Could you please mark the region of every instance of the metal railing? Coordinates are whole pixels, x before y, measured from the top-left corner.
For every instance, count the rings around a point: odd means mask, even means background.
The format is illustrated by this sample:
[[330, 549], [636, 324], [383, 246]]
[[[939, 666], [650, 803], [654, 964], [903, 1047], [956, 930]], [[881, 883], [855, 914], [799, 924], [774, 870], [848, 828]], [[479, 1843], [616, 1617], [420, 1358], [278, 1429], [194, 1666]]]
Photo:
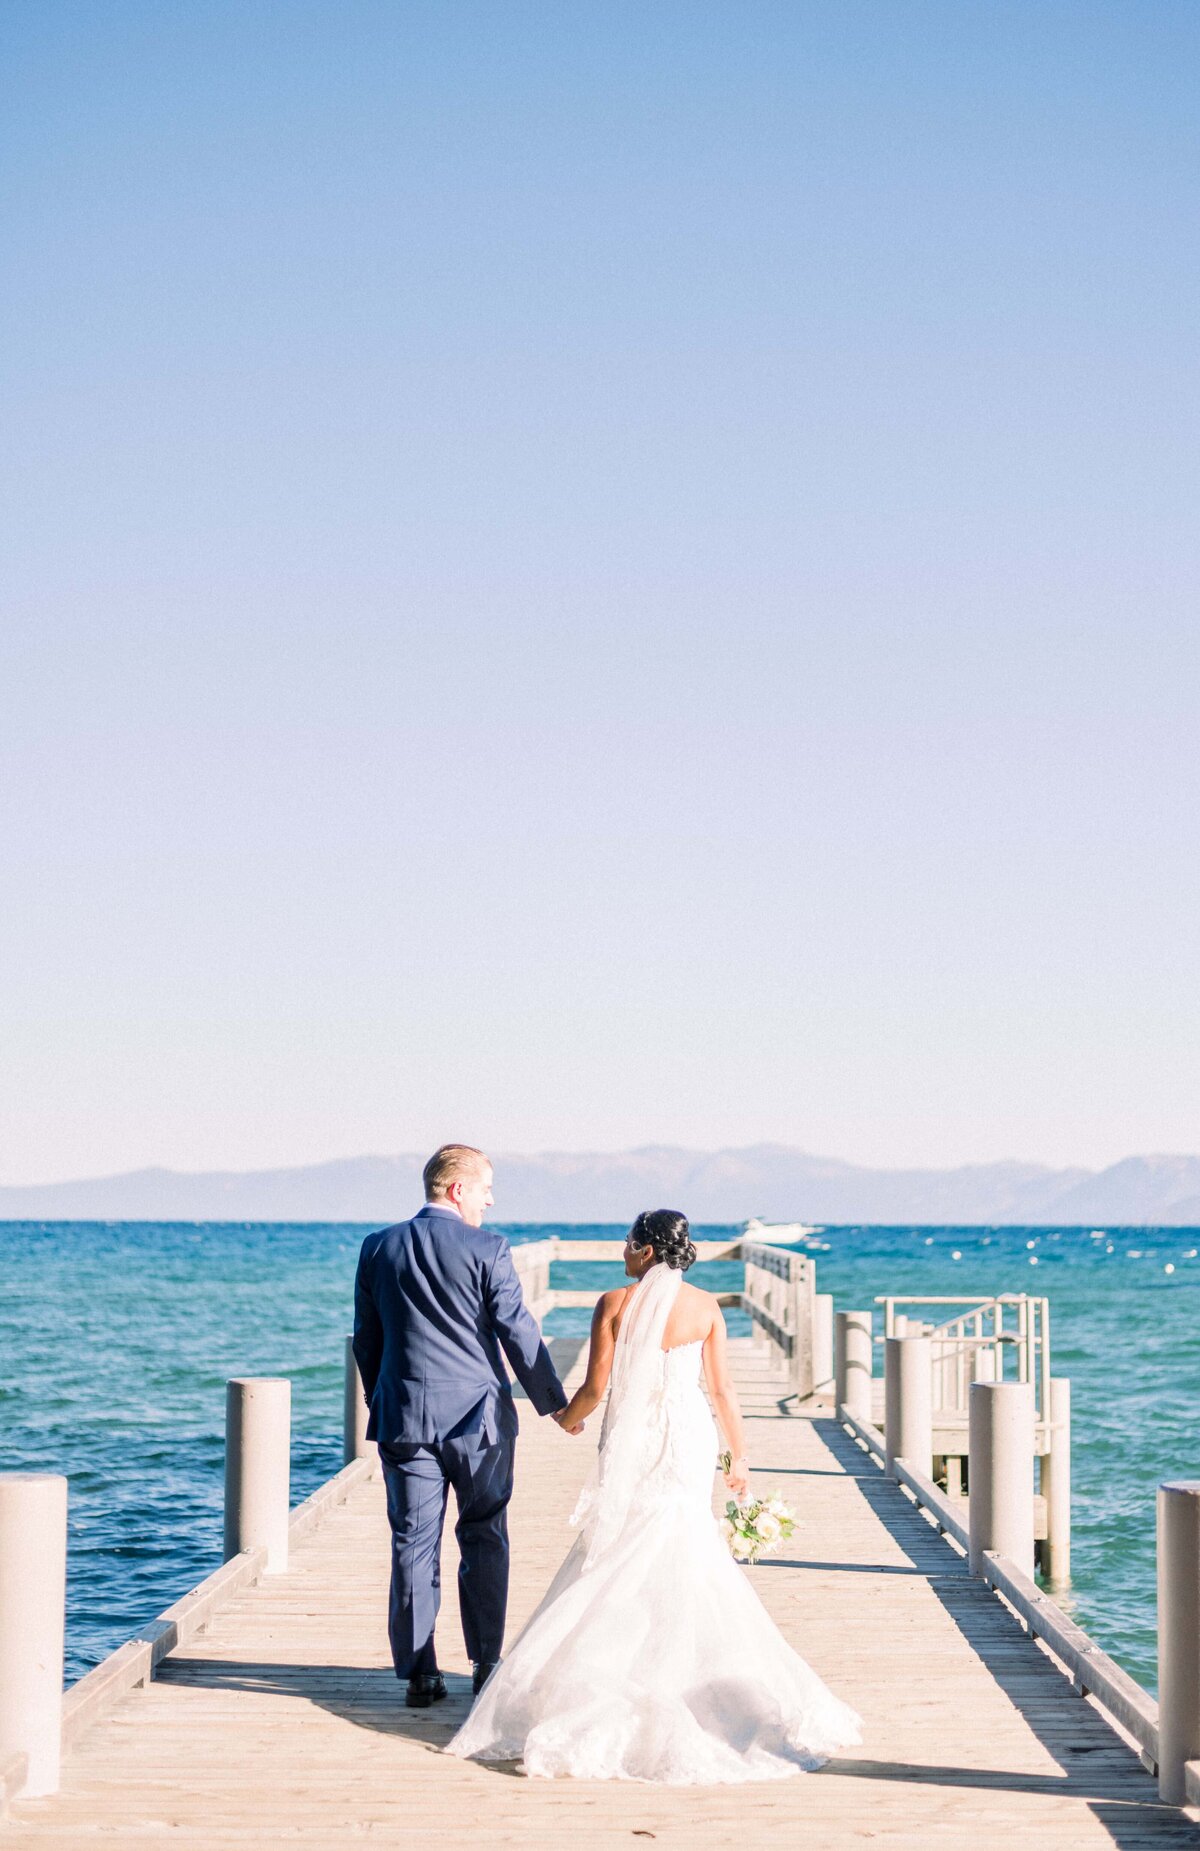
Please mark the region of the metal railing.
[[[948, 1295], [939, 1296], [891, 1295], [878, 1297], [875, 1302], [883, 1306], [884, 1338], [900, 1334], [923, 1335], [931, 1339], [934, 1406], [942, 1426], [966, 1421], [970, 1387], [974, 1382], [1012, 1379], [1033, 1384], [1035, 1407], [1035, 1441], [1039, 1455], [1051, 1451], [1051, 1361], [1049, 1300], [1043, 1296], [1008, 1293], [990, 1296]], [[962, 1307], [939, 1322], [920, 1321], [897, 1307], [927, 1308], [950, 1305]], [[1014, 1360], [1010, 1369], [1006, 1359], [1010, 1354]]]

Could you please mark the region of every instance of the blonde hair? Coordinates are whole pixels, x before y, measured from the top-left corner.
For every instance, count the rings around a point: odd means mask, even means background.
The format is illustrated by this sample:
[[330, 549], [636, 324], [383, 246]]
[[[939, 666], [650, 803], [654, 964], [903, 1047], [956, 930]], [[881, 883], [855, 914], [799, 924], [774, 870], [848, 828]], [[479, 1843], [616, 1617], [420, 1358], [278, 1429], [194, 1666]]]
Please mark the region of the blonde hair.
[[460, 1143], [451, 1143], [440, 1146], [423, 1168], [423, 1181], [426, 1199], [430, 1200], [445, 1193], [451, 1181], [478, 1173], [490, 1160], [482, 1150]]

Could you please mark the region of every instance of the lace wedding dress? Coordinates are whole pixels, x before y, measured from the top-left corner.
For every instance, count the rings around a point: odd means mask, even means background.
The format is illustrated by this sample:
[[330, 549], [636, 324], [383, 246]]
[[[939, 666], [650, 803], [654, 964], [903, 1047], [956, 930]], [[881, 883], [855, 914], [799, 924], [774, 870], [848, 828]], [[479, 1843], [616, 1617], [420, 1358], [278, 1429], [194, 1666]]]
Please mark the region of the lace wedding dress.
[[662, 1335], [681, 1282], [680, 1273], [657, 1263], [642, 1276], [619, 1329], [597, 1463], [573, 1519], [581, 1530], [543, 1599], [486, 1686], [448, 1749], [462, 1758], [522, 1761], [527, 1775], [630, 1779], [679, 1784], [728, 1783], [787, 1777], [819, 1765], [832, 1751], [860, 1740], [859, 1718], [831, 1692], [782, 1637], [729, 1552], [710, 1508], [718, 1437], [699, 1379], [701, 1343], [662, 1349]]

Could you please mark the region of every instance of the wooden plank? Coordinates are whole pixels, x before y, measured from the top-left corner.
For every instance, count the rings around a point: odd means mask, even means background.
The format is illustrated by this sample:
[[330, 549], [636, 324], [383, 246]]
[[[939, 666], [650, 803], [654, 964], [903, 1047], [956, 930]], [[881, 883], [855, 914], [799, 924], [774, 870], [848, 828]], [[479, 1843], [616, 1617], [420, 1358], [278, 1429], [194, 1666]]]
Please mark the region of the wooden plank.
[[[215, 1611], [234, 1591], [258, 1581], [265, 1568], [266, 1550], [260, 1549], [240, 1553], [222, 1565], [131, 1639], [108, 1655], [65, 1693], [63, 1708], [62, 1745], [68, 1749], [130, 1690], [148, 1681], [163, 1658], [189, 1640], [207, 1624]], [[379, 1469], [377, 1453], [350, 1462], [289, 1514], [288, 1528], [292, 1545]]]
[[1047, 1595], [1011, 1562], [989, 1550], [983, 1556], [985, 1579], [1003, 1596], [1071, 1674], [1077, 1686], [1094, 1697], [1144, 1751], [1152, 1771], [1156, 1773], [1159, 1754], [1159, 1712], [1157, 1702], [1090, 1639], [1088, 1635]]
[[[72, 1851], [103, 1845], [123, 1851], [260, 1851], [282, 1845], [324, 1851], [368, 1841], [449, 1851], [477, 1845], [580, 1851], [653, 1839], [684, 1851], [740, 1847], [763, 1832], [822, 1851], [873, 1845], [958, 1851], [986, 1832], [1023, 1833], [1041, 1851], [1196, 1845], [1195, 1826], [1158, 1802], [1153, 1782], [1093, 1704], [1076, 1696], [1056, 1665], [933, 1529], [902, 1488], [886, 1480], [821, 1403], [798, 1412], [773, 1352], [747, 1341], [731, 1345], [756, 1483], [780, 1487], [800, 1518], [788, 1557], [745, 1571], [778, 1624], [824, 1679], [864, 1716], [864, 1744], [812, 1777], [695, 1792], [622, 1783], [536, 1782], [438, 1754], [470, 1704], [469, 1671], [456, 1625], [453, 1535], [447, 1535], [439, 1642], [452, 1695], [433, 1711], [407, 1711], [388, 1659], [385, 1622], [389, 1545], [381, 1482], [369, 1477], [294, 1546], [290, 1573], [235, 1591], [198, 1636], [166, 1657], [154, 1682], [128, 1695], [71, 1750], [57, 1799], [15, 1802], [0, 1843]], [[510, 1625], [515, 1630], [536, 1602], [571, 1538], [565, 1521], [589, 1464], [595, 1431], [574, 1441], [523, 1403], [512, 1516], [513, 1568]], [[576, 1345], [559, 1350], [578, 1380], [583, 1356]]]
[[0, 1767], [0, 1820], [6, 1814], [10, 1800], [21, 1791], [28, 1777], [28, 1765], [27, 1758], [23, 1753], [9, 1757]]

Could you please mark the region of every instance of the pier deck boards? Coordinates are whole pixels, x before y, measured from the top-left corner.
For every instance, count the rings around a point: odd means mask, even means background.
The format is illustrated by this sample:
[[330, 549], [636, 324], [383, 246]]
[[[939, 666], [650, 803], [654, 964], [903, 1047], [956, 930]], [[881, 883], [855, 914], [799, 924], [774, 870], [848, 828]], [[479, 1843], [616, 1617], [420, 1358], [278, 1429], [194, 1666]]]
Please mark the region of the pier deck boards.
[[[751, 1570], [757, 1590], [788, 1638], [864, 1719], [864, 1744], [811, 1776], [734, 1788], [664, 1789], [634, 1784], [532, 1781], [437, 1754], [468, 1706], [469, 1684], [457, 1622], [450, 1526], [439, 1641], [452, 1699], [429, 1712], [407, 1712], [388, 1660], [384, 1621], [388, 1554], [381, 1482], [371, 1479], [294, 1546], [290, 1573], [233, 1596], [203, 1635], [163, 1662], [154, 1684], [131, 1693], [66, 1756], [61, 1794], [49, 1801], [17, 1801], [0, 1830], [0, 1846], [145, 1848], [402, 1847], [531, 1846], [556, 1851], [650, 1843], [682, 1847], [743, 1847], [770, 1831], [786, 1846], [967, 1847], [1017, 1831], [1038, 1851], [1200, 1845], [1200, 1826], [1158, 1801], [1154, 1782], [1114, 1732], [899, 1491], [824, 1412], [781, 1410], [782, 1384], [764, 1348], [733, 1345], [753, 1464], [763, 1482], [781, 1484], [801, 1519], [788, 1560]], [[564, 1524], [587, 1466], [593, 1435], [572, 1441], [524, 1405], [513, 1521], [512, 1629], [516, 1630], [546, 1584], [570, 1537]]]

